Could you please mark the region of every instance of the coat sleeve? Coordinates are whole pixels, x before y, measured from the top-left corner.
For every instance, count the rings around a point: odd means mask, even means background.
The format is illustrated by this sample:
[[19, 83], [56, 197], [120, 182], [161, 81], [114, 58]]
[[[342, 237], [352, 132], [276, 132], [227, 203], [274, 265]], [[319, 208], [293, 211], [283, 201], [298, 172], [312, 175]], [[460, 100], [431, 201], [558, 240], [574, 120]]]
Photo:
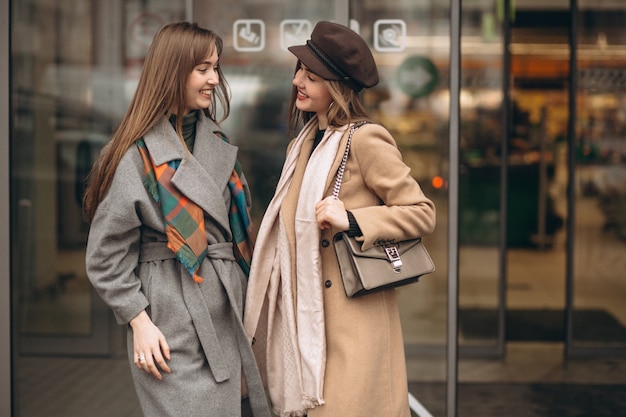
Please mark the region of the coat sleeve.
[[418, 183], [411, 175], [411, 169], [403, 161], [402, 156], [391, 134], [382, 126], [374, 124], [367, 124], [355, 132], [350, 150], [352, 162], [348, 166], [357, 171], [350, 174], [352, 178], [343, 184], [356, 193], [359, 188], [373, 194], [372, 204], [347, 209], [352, 212], [363, 234], [363, 248], [367, 249], [380, 240], [392, 239], [398, 241], [430, 234], [434, 229], [436, 221], [435, 207], [432, 201], [426, 197]]
[[97, 209], [91, 224], [88, 238], [86, 256], [86, 269], [88, 278], [102, 299], [112, 309], [118, 324], [126, 324], [149, 305], [142, 291], [140, 281], [134, 272], [138, 264], [142, 223], [137, 211], [138, 201], [137, 195], [148, 194], [139, 192], [136, 185], [137, 178], [142, 186], [141, 179], [128, 152], [119, 165], [111, 186]]

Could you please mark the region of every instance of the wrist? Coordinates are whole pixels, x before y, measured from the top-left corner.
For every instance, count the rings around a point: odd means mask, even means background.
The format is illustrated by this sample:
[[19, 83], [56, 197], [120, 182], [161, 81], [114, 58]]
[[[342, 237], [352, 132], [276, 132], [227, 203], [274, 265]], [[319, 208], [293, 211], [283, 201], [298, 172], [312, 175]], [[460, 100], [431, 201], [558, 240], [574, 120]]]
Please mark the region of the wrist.
[[148, 320], [150, 320], [145, 310], [142, 310], [139, 314], [129, 321], [129, 325], [134, 328], [136, 326], [147, 321]]

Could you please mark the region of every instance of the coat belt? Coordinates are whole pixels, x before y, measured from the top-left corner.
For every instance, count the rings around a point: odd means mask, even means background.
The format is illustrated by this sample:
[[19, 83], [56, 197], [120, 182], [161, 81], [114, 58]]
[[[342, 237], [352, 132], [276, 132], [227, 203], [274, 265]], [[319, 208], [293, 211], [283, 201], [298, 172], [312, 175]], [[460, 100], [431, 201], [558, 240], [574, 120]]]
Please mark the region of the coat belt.
[[[166, 242], [147, 242], [141, 244], [139, 262], [142, 263], [176, 258], [176, 254], [168, 248]], [[235, 260], [232, 242], [222, 242], [208, 245], [207, 257], [211, 259], [220, 259], [233, 261]]]
[[[215, 380], [219, 383], [230, 379], [229, 365], [227, 363], [211, 318], [208, 306], [199, 286], [189, 275], [185, 268], [180, 264], [182, 280], [182, 295], [190, 314], [199, 339]], [[139, 263], [176, 259], [176, 254], [168, 248], [166, 242], [147, 242], [141, 244]], [[209, 261], [222, 260], [235, 261], [232, 243], [225, 242], [208, 245], [207, 257]], [[236, 304], [232, 307], [236, 310]]]

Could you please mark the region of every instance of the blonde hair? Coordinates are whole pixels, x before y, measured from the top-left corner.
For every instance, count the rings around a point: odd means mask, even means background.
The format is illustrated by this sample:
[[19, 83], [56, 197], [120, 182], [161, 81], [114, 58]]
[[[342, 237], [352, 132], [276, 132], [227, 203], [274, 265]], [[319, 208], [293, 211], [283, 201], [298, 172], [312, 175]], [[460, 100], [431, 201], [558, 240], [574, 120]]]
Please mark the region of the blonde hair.
[[[206, 57], [216, 51], [220, 57], [223, 47], [223, 40], [212, 31], [199, 27], [196, 23], [178, 22], [166, 25], [156, 35], [147, 53], [137, 88], [127, 111], [111, 140], [105, 147], [89, 174], [83, 200], [83, 213], [86, 220], [91, 221], [99, 204], [109, 188], [118, 165], [126, 151], [161, 120], [170, 114], [183, 115], [186, 108], [186, 99], [185, 95], [187, 79], [195, 67], [203, 62]], [[202, 111], [216, 122], [216, 99], [220, 102], [223, 114], [219, 121], [226, 119], [230, 111], [230, 98], [228, 86], [220, 67], [218, 65], [219, 84], [212, 95], [210, 107]], [[177, 117], [176, 132], [182, 141], [182, 117]]]
[[[330, 80], [323, 80], [333, 100], [333, 104], [329, 108], [327, 112], [328, 127], [339, 127], [353, 122], [364, 121], [373, 122], [372, 118], [368, 115], [359, 93], [340, 81]], [[290, 137], [295, 136], [305, 123], [313, 117], [314, 113], [300, 111], [295, 105], [297, 98], [297, 87], [293, 85], [289, 102], [288, 124]], [[301, 64], [299, 60], [296, 67], [296, 73]]]

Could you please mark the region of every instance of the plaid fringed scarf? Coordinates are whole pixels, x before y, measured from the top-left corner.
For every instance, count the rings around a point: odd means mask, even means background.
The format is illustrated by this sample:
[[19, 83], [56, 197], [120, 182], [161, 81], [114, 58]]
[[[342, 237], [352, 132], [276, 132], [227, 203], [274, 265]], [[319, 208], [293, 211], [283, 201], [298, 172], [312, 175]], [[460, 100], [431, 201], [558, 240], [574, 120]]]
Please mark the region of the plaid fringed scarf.
[[[228, 183], [229, 188], [231, 192], [231, 200], [229, 214], [229, 219], [231, 230], [233, 236], [235, 257], [237, 262], [248, 277], [249, 275], [251, 262], [254, 246], [254, 239], [253, 230], [249, 208], [241, 180], [242, 172], [242, 168], [238, 160], [236, 160], [235, 166]], [[219, 137], [226, 142], [229, 142], [226, 136], [221, 131]]]
[[[144, 172], [143, 183], [150, 195], [161, 208], [165, 221], [168, 246], [174, 253], [196, 282], [200, 283], [204, 280], [197, 273], [201, 263], [206, 256], [208, 248], [204, 223], [204, 214], [201, 208], [178, 191], [171, 183], [171, 179], [180, 164], [180, 160], [174, 160], [156, 167], [142, 138], [136, 141], [144, 166]], [[229, 188], [232, 194], [229, 215], [229, 219], [235, 245], [234, 252], [236, 261], [248, 277], [253, 247], [252, 228], [244, 191], [241, 181], [241, 168], [238, 161], [229, 180]]]

